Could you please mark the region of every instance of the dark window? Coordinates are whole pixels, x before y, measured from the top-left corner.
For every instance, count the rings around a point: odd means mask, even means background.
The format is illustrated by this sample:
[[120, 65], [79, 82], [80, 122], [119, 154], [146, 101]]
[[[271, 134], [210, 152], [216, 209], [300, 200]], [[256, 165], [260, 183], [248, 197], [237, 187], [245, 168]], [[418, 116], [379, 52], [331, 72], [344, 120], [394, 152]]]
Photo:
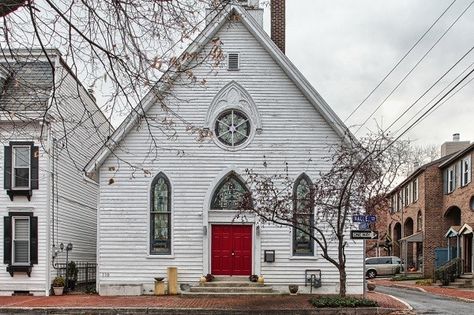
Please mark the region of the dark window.
[[312, 256], [314, 253], [314, 241], [312, 237], [314, 230], [314, 201], [313, 199], [314, 195], [311, 181], [306, 174], [303, 174], [296, 180], [293, 191], [294, 206], [293, 217], [294, 223], [293, 234], [293, 255], [298, 256]]
[[248, 138], [250, 134], [250, 122], [247, 116], [242, 112], [237, 110], [231, 109], [220, 114], [216, 121], [215, 128], [215, 134], [218, 140], [224, 144], [231, 147], [237, 146], [245, 142]]
[[8, 265], [7, 270], [12, 276], [16, 272], [25, 272], [30, 275], [32, 265], [38, 263], [38, 241], [37, 237], [38, 229], [38, 219], [31, 214], [33, 213], [19, 212], [11, 212], [8, 216], [4, 217], [4, 264]]
[[151, 187], [151, 198], [150, 221], [151, 226], [150, 237], [150, 254], [171, 254], [171, 187], [168, 178], [163, 173], [159, 173], [153, 180]]
[[223, 209], [228, 210], [251, 209], [252, 205], [249, 191], [246, 186], [234, 173], [230, 173], [219, 185], [216, 190], [213, 196], [211, 204], [211, 210], [221, 210]]
[[38, 162], [38, 158], [39, 152], [38, 147], [34, 146], [32, 142], [10, 142], [10, 146], [4, 146], [4, 188], [12, 201], [15, 195], [27, 196], [29, 201], [31, 197], [33, 189], [38, 189], [38, 175], [39, 171]]

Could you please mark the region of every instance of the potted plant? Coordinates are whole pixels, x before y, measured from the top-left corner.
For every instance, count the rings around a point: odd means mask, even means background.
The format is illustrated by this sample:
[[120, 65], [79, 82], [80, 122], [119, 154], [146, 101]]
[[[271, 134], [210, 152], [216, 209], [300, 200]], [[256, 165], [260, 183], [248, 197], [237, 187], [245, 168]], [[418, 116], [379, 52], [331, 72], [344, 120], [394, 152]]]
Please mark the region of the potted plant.
[[289, 285], [289, 291], [291, 295], [296, 295], [298, 291], [299, 288], [298, 285]]
[[60, 296], [58, 295], [63, 295], [63, 294], [65, 283], [64, 277], [58, 276], [53, 280], [52, 284], [54, 295]]
[[204, 277], [206, 278], [206, 282], [212, 282], [214, 280], [214, 276], [212, 274], [208, 274]]
[[79, 271], [74, 261], [70, 261], [68, 264], [67, 273], [67, 285], [68, 289], [73, 290], [75, 289], [76, 281], [77, 283], [78, 271]]
[[257, 282], [258, 280], [258, 276], [256, 275], [250, 275], [249, 277], [249, 281], [253, 282]]

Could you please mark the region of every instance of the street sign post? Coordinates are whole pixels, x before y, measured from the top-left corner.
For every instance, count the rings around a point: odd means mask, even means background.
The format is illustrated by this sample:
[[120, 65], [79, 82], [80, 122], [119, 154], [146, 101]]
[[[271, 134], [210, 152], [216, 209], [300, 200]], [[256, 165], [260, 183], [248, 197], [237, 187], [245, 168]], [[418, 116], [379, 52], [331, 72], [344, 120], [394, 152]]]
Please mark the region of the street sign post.
[[378, 233], [377, 231], [363, 230], [352, 230], [351, 229], [350, 234], [351, 239], [377, 239], [378, 237]]
[[352, 221], [355, 222], [364, 222], [371, 223], [376, 222], [377, 218], [376, 215], [353, 215], [352, 217]]

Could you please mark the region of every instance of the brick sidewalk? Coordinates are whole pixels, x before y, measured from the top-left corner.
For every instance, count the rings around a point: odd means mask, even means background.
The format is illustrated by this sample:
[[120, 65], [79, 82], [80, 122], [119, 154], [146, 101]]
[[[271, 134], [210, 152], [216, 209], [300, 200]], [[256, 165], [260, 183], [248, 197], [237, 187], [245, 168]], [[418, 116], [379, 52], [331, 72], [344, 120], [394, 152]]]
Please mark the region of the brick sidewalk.
[[[65, 295], [63, 296], [39, 297], [28, 296], [0, 297], [0, 310], [27, 308], [89, 308], [147, 308], [180, 309], [235, 310], [243, 311], [248, 310], [276, 310], [280, 311], [285, 310], [313, 310], [316, 309], [309, 304], [310, 295], [303, 295], [291, 296], [287, 295], [279, 296], [243, 296], [221, 297], [191, 297], [169, 296], [157, 297], [153, 296], [123, 297], [104, 297], [96, 295]], [[401, 310], [406, 309], [405, 305], [385, 294], [370, 292], [367, 297], [378, 302], [381, 307]]]
[[435, 286], [424, 286], [416, 285], [414, 281], [392, 281], [385, 279], [377, 279], [372, 281], [377, 285], [391, 287], [399, 287], [404, 288], [413, 289], [426, 292], [443, 296], [466, 300], [474, 302], [474, 290], [470, 289], [463, 289], [451, 288]]

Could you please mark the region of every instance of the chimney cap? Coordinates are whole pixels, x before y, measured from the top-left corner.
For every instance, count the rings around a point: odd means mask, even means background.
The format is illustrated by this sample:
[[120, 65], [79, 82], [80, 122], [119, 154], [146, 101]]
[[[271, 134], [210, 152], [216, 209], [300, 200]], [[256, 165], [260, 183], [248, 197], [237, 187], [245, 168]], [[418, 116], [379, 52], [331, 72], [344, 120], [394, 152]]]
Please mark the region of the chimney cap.
[[459, 141], [460, 139], [460, 134], [458, 133], [454, 133], [453, 136], [453, 141]]

